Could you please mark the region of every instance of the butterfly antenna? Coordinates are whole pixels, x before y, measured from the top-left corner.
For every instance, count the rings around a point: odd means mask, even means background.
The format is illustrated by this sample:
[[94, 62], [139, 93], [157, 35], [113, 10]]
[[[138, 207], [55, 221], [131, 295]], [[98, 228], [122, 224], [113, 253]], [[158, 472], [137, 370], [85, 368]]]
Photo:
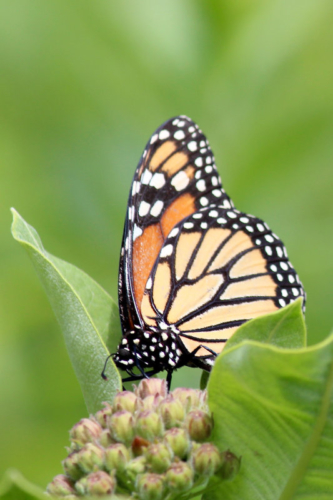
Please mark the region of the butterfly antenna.
[[109, 360], [112, 356], [112, 354], [111, 354], [109, 355], [108, 355], [105, 361], [103, 369], [101, 373], [101, 377], [106, 381], [108, 380], [108, 378], [105, 373], [107, 365], [107, 364]]

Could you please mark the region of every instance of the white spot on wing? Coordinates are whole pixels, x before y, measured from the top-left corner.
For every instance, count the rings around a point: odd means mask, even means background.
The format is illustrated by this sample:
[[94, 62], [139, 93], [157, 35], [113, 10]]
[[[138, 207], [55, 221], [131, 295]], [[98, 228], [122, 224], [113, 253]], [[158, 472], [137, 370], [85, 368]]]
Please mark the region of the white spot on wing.
[[197, 150], [197, 145], [196, 141], [193, 141], [189, 142], [187, 146], [189, 150], [193, 152]]
[[174, 138], [177, 140], [181, 140], [185, 138], [185, 134], [183, 130], [179, 130], [174, 133]]
[[167, 245], [163, 247], [160, 253], [160, 257], [165, 258], [163, 257], [167, 257], [171, 255], [173, 251], [173, 245], [171, 244], [167, 244]]
[[140, 204], [139, 209], [139, 215], [142, 217], [148, 214], [150, 208], [150, 204], [144, 201], [143, 200]]
[[196, 183], [196, 189], [197, 187], [198, 191], [201, 191], [202, 192], [206, 190], [206, 185], [204, 180], [202, 179], [200, 180]]
[[170, 136], [170, 132], [168, 130], [164, 129], [162, 130], [161, 130], [159, 134], [159, 138], [160, 140], [164, 140], [168, 138]]
[[179, 228], [175, 227], [177, 228], [173, 228], [169, 234], [168, 237], [175, 237], [179, 232]]
[[147, 169], [147, 171], [146, 169], [141, 177], [141, 180], [142, 184], [147, 185], [148, 185], [152, 177], [152, 173]]
[[155, 217], [159, 216], [163, 208], [164, 204], [161, 200], [157, 200], [152, 207], [150, 211], [150, 214]]
[[154, 187], [157, 189], [159, 189], [163, 187], [165, 183], [165, 178], [163, 173], [155, 173], [152, 178], [150, 182], [150, 186]]
[[186, 173], [184, 171], [180, 171], [175, 175], [171, 181], [171, 185], [178, 191], [180, 191], [186, 188], [189, 183], [190, 180]]
[[141, 236], [142, 232], [143, 232], [141, 228], [136, 225], [134, 226], [133, 235], [133, 241], [135, 241], [137, 237]]

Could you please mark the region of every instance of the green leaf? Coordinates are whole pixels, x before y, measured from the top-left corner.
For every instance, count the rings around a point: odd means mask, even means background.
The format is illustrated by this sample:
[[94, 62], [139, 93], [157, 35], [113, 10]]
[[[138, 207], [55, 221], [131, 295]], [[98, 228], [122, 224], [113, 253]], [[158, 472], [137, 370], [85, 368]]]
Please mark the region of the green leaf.
[[74, 266], [51, 255], [44, 249], [41, 241], [35, 229], [28, 225], [16, 211], [12, 209], [13, 217], [12, 232], [13, 236], [27, 251], [34, 265], [38, 275], [45, 289], [53, 309], [62, 329], [70, 358], [81, 387], [88, 411], [93, 413], [100, 409], [103, 401], [112, 401], [115, 392], [121, 389], [121, 380], [118, 372], [113, 362], [109, 360], [107, 368], [108, 382], [101, 378], [101, 373], [105, 360], [109, 353], [106, 345], [110, 330], [115, 339], [119, 339], [119, 322], [116, 305], [108, 294], [92, 279], [86, 274]]
[[229, 448], [234, 454], [242, 456], [241, 469], [234, 481], [224, 483], [206, 498], [212, 500], [233, 500], [237, 498], [244, 500], [292, 500], [305, 499], [328, 500], [333, 498], [333, 335], [324, 342], [316, 346], [298, 349], [286, 349], [251, 341], [246, 341], [225, 351], [217, 359], [208, 383], [208, 399], [215, 423], [213, 437], [215, 443], [221, 449]]
[[228, 341], [223, 352], [225, 352], [236, 345], [245, 340], [254, 340], [260, 342], [271, 344], [281, 347], [290, 348], [296, 348], [305, 347], [306, 343], [306, 328], [304, 318], [302, 311], [302, 297], [287, 306], [273, 313], [253, 319], [243, 324]]
[[5, 474], [5, 475], [0, 483], [0, 500], [46, 500], [51, 498], [44, 494], [41, 488], [38, 487], [29, 482], [17, 471], [13, 469], [9, 469]]

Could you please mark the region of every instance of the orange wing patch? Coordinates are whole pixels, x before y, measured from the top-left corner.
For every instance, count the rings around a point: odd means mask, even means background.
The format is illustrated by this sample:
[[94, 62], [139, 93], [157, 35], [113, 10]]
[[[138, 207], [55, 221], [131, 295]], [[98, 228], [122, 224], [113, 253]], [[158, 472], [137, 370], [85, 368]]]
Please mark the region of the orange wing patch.
[[227, 229], [211, 228], [213, 229], [209, 229], [204, 237], [189, 273], [188, 277], [191, 279], [195, 279], [201, 275], [210, 259], [209, 259], [226, 238], [231, 234], [231, 230]]
[[223, 267], [236, 255], [248, 249], [253, 248], [253, 244], [250, 237], [243, 231], [239, 231], [234, 234], [226, 243], [222, 248], [218, 254], [209, 268], [208, 271], [209, 272], [219, 269]]
[[195, 199], [191, 194], [187, 193], [182, 195], [175, 199], [165, 211], [161, 219], [161, 225], [164, 238], [166, 238], [169, 233], [176, 224], [189, 215], [190, 215], [196, 211], [195, 204]]
[[165, 262], [158, 264], [155, 275], [154, 279], [153, 294], [153, 300], [156, 307], [160, 312], [163, 312], [165, 308], [169, 296], [171, 285], [171, 272], [169, 264]]
[[226, 290], [220, 298], [224, 300], [228, 299], [232, 299], [242, 297], [249, 297], [260, 296], [275, 297], [277, 285], [269, 275], [265, 275], [256, 278], [248, 279], [243, 281], [232, 283], [228, 286]]
[[223, 282], [223, 276], [216, 274], [214, 275], [207, 275], [193, 284], [183, 286], [179, 289], [173, 302], [167, 318], [169, 323], [176, 323], [181, 318], [196, 310], [198, 308], [210, 301], [212, 297], [216, 294]]
[[141, 305], [141, 313], [144, 321], [147, 325], [152, 326], [156, 326], [157, 324], [155, 318], [156, 318], [156, 314], [154, 310], [151, 305], [150, 300], [149, 294], [146, 292], [143, 297], [143, 299]]
[[178, 152], [174, 154], [164, 163], [164, 164], [161, 170], [166, 173], [169, 177], [173, 176], [176, 173], [188, 163], [189, 159], [187, 154], [183, 152]]
[[201, 329], [211, 327], [226, 322], [245, 320], [251, 319], [261, 315], [276, 311], [278, 309], [273, 300], [261, 300], [254, 302], [249, 302], [232, 305], [224, 305], [215, 307], [207, 311], [184, 323], [177, 328], [182, 331], [189, 331], [201, 328]]
[[176, 251], [176, 257], [175, 266], [176, 276], [177, 280], [180, 280], [185, 272], [188, 263], [191, 258], [192, 254], [198, 243], [202, 235], [198, 232], [194, 232], [192, 233], [181, 233], [181, 234], [178, 240]]
[[171, 141], [166, 141], [168, 142], [165, 142], [156, 150], [149, 163], [149, 169], [153, 172], [155, 172], [161, 165], [177, 148], [176, 144], [175, 143]]
[[162, 247], [164, 240], [159, 224], [154, 224], [145, 228], [142, 234], [134, 241], [133, 248], [133, 261], [132, 268], [135, 300], [137, 305], [141, 305], [146, 283], [156, 259]]
[[249, 276], [255, 274], [267, 273], [266, 262], [261, 253], [259, 249], [255, 249], [247, 253], [238, 260], [230, 270], [230, 278], [237, 278], [243, 276]]

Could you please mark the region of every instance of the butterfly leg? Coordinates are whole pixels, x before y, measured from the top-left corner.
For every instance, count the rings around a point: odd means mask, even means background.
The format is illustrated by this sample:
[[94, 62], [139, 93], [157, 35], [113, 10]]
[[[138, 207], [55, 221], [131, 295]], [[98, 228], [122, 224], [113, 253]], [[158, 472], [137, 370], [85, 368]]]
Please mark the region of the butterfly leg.
[[166, 380], [167, 384], [167, 388], [168, 392], [170, 391], [172, 378], [172, 370], [170, 370], [167, 372], [167, 376]]

